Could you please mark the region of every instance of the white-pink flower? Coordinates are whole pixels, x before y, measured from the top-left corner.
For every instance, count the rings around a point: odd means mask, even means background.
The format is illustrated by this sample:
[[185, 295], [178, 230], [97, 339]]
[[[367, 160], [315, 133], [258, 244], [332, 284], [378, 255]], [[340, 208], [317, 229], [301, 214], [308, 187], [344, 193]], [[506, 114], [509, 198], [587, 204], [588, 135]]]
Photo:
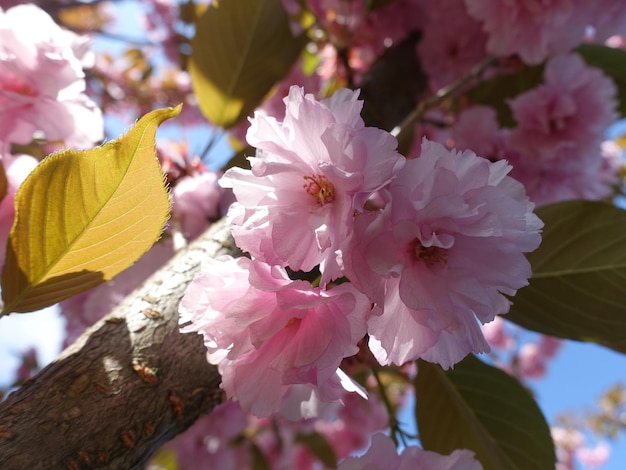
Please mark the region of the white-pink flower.
[[[340, 50], [346, 51], [349, 66], [353, 71], [364, 72], [371, 66], [375, 59], [379, 56], [388, 48], [399, 43], [411, 32], [422, 26], [424, 16], [419, 0], [396, 0], [389, 2], [378, 8], [373, 8], [363, 0], [348, 1], [342, 0], [306, 0], [308, 7], [322, 25], [329, 37], [329, 41], [335, 51]], [[302, 8], [302, 2], [290, 0], [282, 0], [286, 10], [292, 14], [299, 12]], [[301, 29], [301, 25], [296, 26]]]
[[219, 365], [223, 387], [229, 397], [235, 397], [243, 407], [258, 416], [266, 416], [280, 409], [282, 400], [289, 393], [292, 386], [307, 387], [307, 407], [317, 406], [315, 400], [330, 401], [340, 398], [342, 390], [337, 371], [342, 359], [358, 352], [357, 343], [366, 333], [366, 317], [371, 309], [369, 300], [348, 283], [326, 290], [311, 287], [307, 281], [290, 281], [284, 269], [244, 258], [205, 261], [202, 271], [189, 286], [180, 307], [181, 323], [192, 322], [181, 331], [203, 333], [209, 362]]
[[509, 143], [512, 149], [528, 155], [535, 155], [536, 159], [548, 160], [561, 157], [573, 160], [579, 160], [598, 153], [606, 129], [617, 118], [616, 109], [617, 104], [616, 99], [617, 89], [613, 81], [597, 68], [587, 66], [578, 54], [568, 54], [555, 57], [547, 62], [544, 72], [544, 83], [535, 88], [516, 97], [509, 102], [517, 125], [511, 133]]
[[406, 470], [410, 469], [417, 470], [482, 470], [482, 466], [474, 457], [474, 452], [465, 449], [453, 451], [450, 455], [443, 455], [430, 451], [426, 451], [416, 446], [406, 447], [399, 456], [393, 441], [388, 436], [378, 433], [372, 439], [372, 444], [366, 453], [359, 457], [352, 457], [345, 460], [337, 469], [342, 470], [363, 470], [367, 469]]
[[418, 44], [417, 49], [422, 68], [428, 75], [433, 89], [437, 89], [450, 84], [469, 72], [472, 68], [486, 58], [487, 54], [485, 49], [487, 37], [481, 28], [482, 24], [469, 16], [463, 2], [458, 0], [440, 0], [436, 2], [428, 1], [423, 2], [427, 21], [422, 30], [423, 36]]
[[389, 414], [383, 403], [379, 400], [375, 394], [371, 394], [366, 401], [359, 395], [347, 392], [342, 399], [343, 405], [337, 411], [337, 419], [331, 420], [316, 420], [315, 425], [315, 430], [323, 435], [333, 447], [338, 460], [345, 458], [356, 452], [361, 451], [367, 447], [371, 437], [374, 433], [384, 431], [389, 426]]
[[610, 195], [613, 179], [606, 172], [607, 165], [601, 155], [601, 145], [605, 131], [616, 118], [616, 87], [613, 81], [596, 68], [587, 66], [578, 54], [569, 54], [555, 57], [548, 62], [544, 71], [544, 83], [533, 89], [514, 98], [509, 103], [518, 126], [511, 130], [506, 143], [508, 150], [507, 156], [514, 169], [511, 175], [523, 182], [533, 202], [543, 204], [568, 199], [598, 199]]
[[483, 334], [490, 346], [506, 350], [514, 348], [516, 342], [514, 337], [510, 333], [506, 331], [505, 320], [500, 316], [496, 316], [493, 321], [484, 324], [482, 327]]
[[0, 140], [14, 143], [28, 144], [38, 132], [49, 141], [61, 141], [70, 146], [89, 147], [103, 138], [103, 123], [100, 109], [86, 96], [83, 67], [92, 61], [88, 39], [61, 29], [48, 14], [35, 5], [19, 5], [4, 11], [0, 10]]
[[510, 166], [504, 161], [492, 163], [470, 152], [447, 151], [442, 145], [424, 140], [420, 157], [407, 162], [399, 176], [389, 185], [387, 206], [378, 214], [358, 215], [353, 234], [345, 243], [343, 260], [347, 277], [382, 309], [382, 315], [372, 316], [368, 322], [371, 349], [380, 362], [400, 364], [419, 357], [450, 367], [471, 352], [481, 352], [489, 350], [478, 323], [490, 322], [496, 315], [508, 312], [510, 301], [506, 299], [526, 284], [532, 270], [524, 254], [539, 246], [541, 222], [532, 212], [533, 206], [520, 183], [507, 176]]
[[527, 64], [539, 64], [550, 55], [566, 52], [582, 42], [589, 22], [587, 15], [590, 0], [577, 1], [571, 0], [531, 1], [527, 0], [465, 0], [469, 14], [483, 23], [483, 30], [488, 34], [487, 51], [497, 56], [502, 57], [518, 54]]
[[585, 467], [593, 469], [599, 469], [606, 463], [611, 453], [611, 448], [606, 441], [603, 441], [598, 443], [595, 447], [582, 447], [576, 450], [575, 454], [577, 458]]
[[172, 193], [173, 202], [172, 211], [172, 217], [180, 223], [183, 234], [187, 240], [192, 240], [199, 236], [208, 226], [211, 219], [218, 215], [220, 198], [223, 190], [217, 185], [218, 177], [216, 173], [205, 171], [182, 177], [173, 188]]
[[604, 41], [614, 35], [626, 35], [626, 2], [623, 0], [594, 0], [590, 2], [589, 7], [591, 11], [588, 14], [591, 26], [593, 27], [593, 38], [597, 41]]
[[484, 158], [494, 161], [506, 157], [505, 152], [505, 133], [500, 127], [498, 122], [496, 113], [494, 108], [483, 105], [476, 105], [467, 108], [460, 112], [450, 133], [454, 146], [457, 150], [470, 150]]
[[[183, 433], [177, 436], [166, 444], [164, 449], [174, 454], [177, 468], [188, 470], [200, 470], [209, 468], [224, 469], [249, 468], [251, 464], [250, 459], [253, 454], [249, 450], [250, 442], [244, 439], [236, 439], [244, 434], [248, 425], [248, 418], [236, 402], [227, 401], [217, 406], [208, 414], [199, 419]], [[148, 470], [164, 470], [161, 465], [148, 465]]]
[[48, 14], [35, 5], [19, 5], [4, 11], [0, 10], [0, 140], [22, 144], [28, 144], [36, 133], [41, 133], [48, 141], [63, 141], [67, 146], [90, 147], [103, 138], [103, 125], [101, 111], [86, 95], [83, 67], [90, 64], [93, 59], [88, 39], [60, 28]]
[[249, 158], [252, 170], [236, 168], [229, 169], [221, 180], [223, 186], [232, 187], [238, 202], [231, 207], [229, 218], [234, 223], [233, 234], [238, 246], [256, 258], [274, 265], [288, 266], [295, 270], [308, 271], [321, 264], [322, 285], [343, 275], [337, 260], [340, 243], [351, 233], [354, 212], [362, 210], [365, 202], [370, 195], [383, 187], [392, 179], [404, 162], [404, 158], [396, 152], [397, 141], [388, 133], [380, 129], [365, 127], [360, 115], [362, 104], [358, 99], [358, 93], [343, 88], [328, 99], [318, 101], [311, 95], [305, 95], [301, 88], [292, 87], [286, 100], [286, 115], [282, 122], [257, 111], [247, 135], [248, 142], [257, 148], [257, 156]]
[[538, 379], [544, 376], [546, 372], [546, 358], [537, 344], [533, 342], [528, 342], [523, 344], [519, 352], [519, 362], [518, 367], [519, 373], [522, 377]]

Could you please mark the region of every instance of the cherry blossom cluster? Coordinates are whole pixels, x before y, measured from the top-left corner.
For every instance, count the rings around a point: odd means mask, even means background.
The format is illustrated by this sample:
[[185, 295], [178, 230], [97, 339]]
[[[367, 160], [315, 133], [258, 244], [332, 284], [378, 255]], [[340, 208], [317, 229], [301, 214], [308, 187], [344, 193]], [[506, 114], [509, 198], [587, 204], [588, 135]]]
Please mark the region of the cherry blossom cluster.
[[[426, 0], [397, 0], [372, 8], [372, 3], [364, 0], [309, 0], [302, 2], [283, 0], [284, 8], [295, 18], [305, 7], [314, 14], [323, 33], [324, 40], [318, 44], [321, 63], [320, 73], [326, 79], [334, 74], [350, 83], [350, 73], [365, 73], [371, 64], [387, 49], [401, 42], [418, 29], [423, 32], [416, 51], [422, 66], [434, 88], [445, 86], [468, 72], [471, 67], [489, 55], [504, 59], [514, 57], [529, 65], [539, 64], [551, 56], [566, 53], [585, 41], [603, 42], [610, 38], [626, 35], [626, 5], [622, 0], [533, 2], [518, 0], [503, 2], [496, 0], [445, 0], [437, 2]], [[294, 30], [299, 27], [294, 21]]]
[[60, 28], [47, 13], [33, 5], [19, 5], [4, 11], [0, 11], [0, 49], [2, 59], [0, 63], [0, 101], [3, 111], [0, 121], [0, 141], [7, 143], [28, 144], [37, 136], [51, 142], [62, 142], [67, 146], [87, 148], [103, 138], [101, 112], [85, 93], [84, 68], [93, 64], [94, 58], [88, 39]]
[[474, 457], [473, 451], [465, 450], [456, 450], [448, 456], [441, 455], [437, 453], [423, 450], [416, 446], [407, 447], [398, 456], [395, 445], [389, 437], [379, 433], [373, 436], [371, 446], [365, 454], [359, 457], [350, 457], [337, 467], [341, 470], [380, 469], [399, 470], [412, 468], [417, 469], [442, 470], [482, 470], [482, 466]]
[[483, 333], [491, 349], [491, 358], [496, 365], [521, 380], [543, 378], [548, 370], [549, 362], [555, 358], [562, 345], [562, 339], [540, 334], [534, 335], [523, 329], [508, 323], [501, 317], [496, 317], [493, 322], [483, 325]]
[[[351, 57], [360, 55], [376, 58], [387, 48], [399, 43], [417, 28], [422, 32], [416, 50], [420, 65], [427, 76], [431, 88], [436, 90], [465, 76], [472, 68], [492, 54], [500, 59], [486, 71], [487, 76], [517, 72], [523, 62], [533, 65], [546, 60], [543, 83], [507, 101], [515, 124], [511, 129], [499, 123], [494, 109], [486, 106], [463, 106], [459, 116], [444, 108], [433, 108], [424, 116], [425, 120], [440, 123], [438, 128], [418, 122], [414, 133], [417, 137], [411, 154], [419, 155], [422, 135], [445, 144], [450, 148], [467, 149], [492, 160], [507, 160], [513, 168], [511, 176], [523, 183], [532, 201], [539, 205], [574, 199], [594, 200], [610, 197], [619, 183], [618, 174], [622, 161], [602, 145], [605, 131], [616, 119], [617, 94], [614, 82], [599, 70], [586, 64], [572, 48], [586, 41], [603, 41], [618, 34], [626, 35], [626, 2], [553, 2], [530, 7], [528, 3], [515, 1], [493, 7], [493, 2], [478, 0], [431, 2], [422, 0], [396, 1], [384, 7], [368, 10], [364, 2], [316, 1], [304, 2], [325, 30], [327, 42], [317, 42], [319, 63], [316, 74], [304, 76], [298, 63], [280, 86], [279, 91], [293, 84], [304, 86], [307, 92], [316, 93], [338, 80], [346, 82], [341, 64], [335, 62], [339, 50]], [[280, 92], [261, 108], [281, 120], [284, 114], [279, 106]], [[285, 6], [291, 14], [302, 8], [303, 3], [284, 1]], [[375, 35], [366, 34], [369, 28], [378, 28]], [[330, 43], [335, 50], [330, 56], [327, 52]], [[400, 4], [402, 8], [401, 16], [394, 8]], [[367, 70], [355, 66], [351, 68], [356, 72]], [[384, 14], [387, 19], [383, 22], [376, 20]]]
[[545, 64], [543, 83], [508, 102], [517, 125], [512, 128], [501, 128], [497, 122], [495, 110], [485, 106], [473, 106], [462, 112], [451, 132], [452, 141], [459, 148], [470, 148], [493, 160], [507, 159], [513, 167], [512, 175], [523, 183], [531, 198], [537, 204], [545, 204], [571, 199], [599, 199], [610, 196], [617, 181], [616, 173], [618, 162], [608, 148], [602, 147], [605, 130], [616, 120], [617, 92], [614, 82], [598, 69], [586, 65], [579, 55], [572, 53], [553, 57]]
[[468, 13], [482, 23], [483, 30], [488, 34], [487, 52], [500, 57], [518, 54], [524, 62], [530, 64], [539, 64], [550, 56], [567, 52], [584, 41], [591, 27], [596, 39], [602, 41], [615, 34], [626, 32], [626, 15], [623, 2], [610, 0], [586, 0], [580, 1], [564, 0], [552, 2], [529, 2], [522, 0], [515, 0], [504, 2], [497, 0], [465, 0]]
[[[317, 434], [327, 441], [337, 460], [342, 460], [367, 447], [371, 434], [384, 431], [388, 423], [387, 411], [381, 402], [373, 395], [366, 401], [354, 394], [345, 393], [343, 399], [346, 406], [334, 406], [321, 419], [290, 421], [278, 416], [270, 418], [257, 418], [243, 411], [238, 402], [228, 401], [218, 406], [209, 414], [199, 419], [190, 429], [167, 444], [163, 451], [174, 453], [178, 468], [250, 468], [259, 457], [253, 453], [253, 447], [260, 451], [269, 468], [295, 468], [305, 470], [320, 468], [318, 459], [301, 437]], [[160, 469], [158, 455], [148, 469], [153, 470]]]
[[[202, 333], [211, 363], [218, 365], [227, 397], [238, 399], [243, 409], [263, 417], [278, 412], [293, 419], [319, 416], [326, 404], [340, 399], [344, 388], [360, 391], [339, 368], [342, 360], [357, 353], [357, 343], [368, 333], [370, 350], [381, 364], [402, 364], [420, 357], [449, 368], [470, 353], [489, 350], [478, 323], [487, 323], [510, 308], [508, 297], [526, 284], [531, 269], [523, 253], [534, 250], [540, 242], [541, 221], [532, 213], [533, 206], [520, 183], [507, 176], [511, 168], [503, 161], [492, 163], [469, 152], [449, 151], [439, 144], [424, 140], [420, 157], [407, 161], [396, 150], [396, 141], [388, 132], [365, 126], [360, 116], [362, 104], [357, 92], [344, 89], [321, 101], [293, 86], [285, 100], [286, 113], [282, 122], [257, 110], [246, 138], [257, 150], [256, 157], [248, 157], [252, 169], [232, 168], [221, 178], [221, 184], [232, 189], [237, 200], [228, 211], [235, 242], [252, 258], [206, 260], [201, 273], [190, 285], [180, 306], [182, 331]], [[305, 280], [291, 279], [289, 273], [319, 269], [317, 288]]]
[[[349, 82], [358, 83], [359, 74], [366, 72], [375, 60], [388, 48], [399, 43], [423, 24], [422, 8], [417, 0], [398, 0], [391, 2], [376, 10], [369, 10], [366, 1], [323, 0], [309, 0], [302, 2], [295, 0], [281, 0], [288, 14], [296, 16], [302, 11], [304, 4], [317, 18], [325, 39], [320, 45], [321, 74], [324, 79], [329, 79], [335, 72]], [[297, 33], [301, 29], [299, 25], [295, 24], [291, 26]]]
[[586, 469], [600, 469], [608, 459], [610, 455], [610, 447], [606, 441], [599, 442], [593, 446], [588, 446], [584, 434], [578, 430], [555, 426], [551, 428], [551, 432], [557, 451], [558, 462], [555, 470], [574, 470], [578, 468], [577, 463], [582, 463]]

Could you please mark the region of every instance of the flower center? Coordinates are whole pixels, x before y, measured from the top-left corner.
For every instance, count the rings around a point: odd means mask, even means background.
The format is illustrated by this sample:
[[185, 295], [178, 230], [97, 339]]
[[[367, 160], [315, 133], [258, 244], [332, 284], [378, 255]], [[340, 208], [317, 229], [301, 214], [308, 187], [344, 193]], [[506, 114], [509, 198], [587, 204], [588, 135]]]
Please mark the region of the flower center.
[[447, 250], [443, 248], [434, 246], [429, 247], [425, 247], [421, 244], [419, 240], [416, 240], [414, 247], [414, 254], [416, 259], [424, 263], [427, 267], [431, 268], [438, 264], [446, 265], [448, 261], [447, 258]]
[[335, 197], [335, 189], [332, 183], [323, 175], [317, 175], [315, 176], [303, 176], [306, 182], [303, 186], [306, 192], [315, 198], [318, 205], [323, 206], [334, 201]]
[[15, 77], [6, 77], [0, 84], [0, 91], [13, 93], [21, 95], [27, 97], [35, 97], [36, 95], [35, 91], [32, 89], [28, 83], [22, 81]]

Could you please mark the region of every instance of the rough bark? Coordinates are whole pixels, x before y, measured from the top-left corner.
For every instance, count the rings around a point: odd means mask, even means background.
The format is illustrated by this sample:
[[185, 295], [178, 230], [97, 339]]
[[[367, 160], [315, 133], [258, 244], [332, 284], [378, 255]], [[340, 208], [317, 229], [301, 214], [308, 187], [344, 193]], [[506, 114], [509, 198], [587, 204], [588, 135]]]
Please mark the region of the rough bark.
[[192, 424], [201, 415], [209, 411], [222, 400], [217, 369], [207, 363], [201, 335], [178, 333], [178, 305], [186, 287], [199, 270], [202, 259], [236, 251], [227, 225], [218, 222], [199, 239], [180, 253], [103, 319], [87, 331], [57, 359], [0, 404], [0, 468], [7, 470], [39, 469], [140, 468], [156, 449]]

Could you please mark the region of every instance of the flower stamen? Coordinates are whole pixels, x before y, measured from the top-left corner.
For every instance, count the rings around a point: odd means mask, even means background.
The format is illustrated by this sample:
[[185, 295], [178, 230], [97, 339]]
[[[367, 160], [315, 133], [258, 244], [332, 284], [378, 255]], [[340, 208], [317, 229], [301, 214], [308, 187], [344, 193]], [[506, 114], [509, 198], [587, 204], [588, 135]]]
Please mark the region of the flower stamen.
[[303, 185], [306, 192], [315, 198], [318, 205], [322, 206], [335, 200], [335, 188], [325, 175], [317, 175], [315, 176], [304, 176], [304, 178], [307, 183]]
[[414, 252], [415, 256], [418, 260], [423, 262], [427, 267], [431, 268], [437, 264], [447, 265], [447, 250], [443, 248], [434, 246], [429, 247], [425, 247], [417, 240], [414, 246]]

